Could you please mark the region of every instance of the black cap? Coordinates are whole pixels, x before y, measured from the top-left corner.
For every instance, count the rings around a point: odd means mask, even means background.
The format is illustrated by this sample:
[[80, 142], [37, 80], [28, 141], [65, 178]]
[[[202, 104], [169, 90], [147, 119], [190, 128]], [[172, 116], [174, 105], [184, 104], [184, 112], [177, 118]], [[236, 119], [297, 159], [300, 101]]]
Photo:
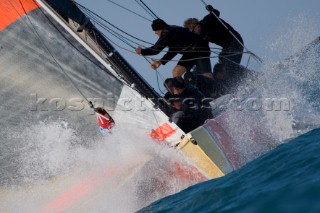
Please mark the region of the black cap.
[[220, 72], [224, 70], [225, 68], [225, 67], [222, 63], [219, 63], [215, 64], [215, 65], [213, 69], [213, 73], [218, 72]]
[[166, 87], [171, 87], [173, 83], [173, 78], [167, 78], [166, 80], [165, 78], [164, 85]]
[[153, 21], [151, 26], [152, 26], [153, 31], [161, 30], [165, 28], [165, 27], [169, 25], [164, 21], [163, 20], [158, 18], [159, 19], [156, 19]]
[[187, 86], [183, 79], [184, 78], [178, 77], [174, 77], [176, 78], [173, 78], [172, 82], [174, 87], [181, 89], [183, 89]]

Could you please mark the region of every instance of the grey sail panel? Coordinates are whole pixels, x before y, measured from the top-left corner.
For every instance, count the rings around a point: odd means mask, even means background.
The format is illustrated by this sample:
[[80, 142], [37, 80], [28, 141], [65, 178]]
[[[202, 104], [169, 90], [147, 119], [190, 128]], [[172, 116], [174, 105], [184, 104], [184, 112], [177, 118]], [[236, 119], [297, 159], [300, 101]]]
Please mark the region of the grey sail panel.
[[[43, 9], [39, 8], [20, 17], [0, 32], [0, 98], [1, 102], [0, 109], [0, 161], [1, 173], [0, 184], [19, 183], [27, 178], [21, 174], [20, 162], [25, 160], [25, 154], [34, 152], [31, 145], [20, 138], [19, 133], [37, 125], [45, 125], [51, 122], [62, 122], [74, 129], [81, 140], [82, 145], [89, 145], [98, 134], [96, 118], [87, 104], [86, 100], [94, 100], [97, 104], [102, 105], [110, 109], [114, 108], [119, 98], [123, 88], [123, 83], [116, 78], [75, 39], [63, 28], [45, 13]], [[32, 177], [37, 179], [37, 174]]]
[[102, 50], [104, 51], [108, 61], [111, 63], [114, 68], [116, 68], [117, 74], [129, 84], [134, 84], [136, 88], [141, 94], [147, 98], [154, 100], [155, 104], [157, 104], [161, 110], [168, 114], [167, 107], [161, 101], [157, 102], [160, 96], [146, 80], [122, 57], [113, 46], [97, 28], [88, 20], [86, 16], [78, 7], [73, 1], [69, 0], [62, 1], [56, 0], [43, 0], [63, 18], [67, 21], [71, 20], [76, 23], [80, 25], [85, 25], [86, 32], [88, 36], [92, 37]]

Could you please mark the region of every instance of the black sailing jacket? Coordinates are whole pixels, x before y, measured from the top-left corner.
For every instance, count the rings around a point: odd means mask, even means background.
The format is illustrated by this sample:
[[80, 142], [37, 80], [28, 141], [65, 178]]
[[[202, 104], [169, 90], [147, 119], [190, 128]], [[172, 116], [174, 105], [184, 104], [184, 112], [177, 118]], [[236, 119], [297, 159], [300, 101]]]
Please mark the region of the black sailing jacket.
[[[214, 9], [213, 13], [217, 16], [216, 18], [211, 12], [203, 18], [203, 19], [199, 21], [199, 23], [201, 27], [201, 34], [199, 34], [210, 42], [214, 43], [224, 48], [227, 48], [232, 41], [236, 39], [231, 35], [231, 33], [225, 28], [227, 27], [241, 42], [242, 40], [241, 35], [229, 25], [229, 24], [219, 17], [220, 13], [218, 10]], [[219, 21], [217, 17], [221, 20]], [[222, 25], [224, 24], [225, 26]]]
[[142, 55], [155, 55], [161, 52], [164, 48], [168, 47], [169, 49], [168, 51], [160, 60], [163, 65], [172, 59], [178, 54], [190, 54], [190, 52], [198, 51], [200, 52], [196, 52], [197, 56], [205, 57], [210, 55], [210, 50], [208, 42], [196, 34], [191, 32], [186, 28], [172, 25], [168, 25], [162, 32], [159, 38], [156, 43], [152, 46], [148, 48], [140, 50]]

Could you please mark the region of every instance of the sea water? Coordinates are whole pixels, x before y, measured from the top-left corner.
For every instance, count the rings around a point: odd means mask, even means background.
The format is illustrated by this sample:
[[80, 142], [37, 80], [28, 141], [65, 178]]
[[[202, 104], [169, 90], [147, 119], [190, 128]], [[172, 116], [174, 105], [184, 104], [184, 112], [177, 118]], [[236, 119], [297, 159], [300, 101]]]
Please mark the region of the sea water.
[[254, 213], [285, 212], [291, 213], [308, 212], [320, 212], [320, 160], [319, 156], [320, 146], [320, 129], [315, 129], [307, 133], [291, 140], [284, 144], [279, 146], [270, 152], [249, 163], [240, 169], [220, 178], [204, 182], [193, 186], [174, 195], [162, 199], [139, 211], [140, 212], [232, 212]]

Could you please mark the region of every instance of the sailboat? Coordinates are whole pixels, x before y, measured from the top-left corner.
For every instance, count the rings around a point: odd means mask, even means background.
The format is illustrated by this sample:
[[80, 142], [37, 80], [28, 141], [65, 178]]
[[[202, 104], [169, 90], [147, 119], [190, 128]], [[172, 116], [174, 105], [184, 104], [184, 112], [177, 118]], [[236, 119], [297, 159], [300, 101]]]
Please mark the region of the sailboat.
[[[56, 75], [66, 79], [56, 79], [62, 87], [58, 88], [69, 90], [61, 85], [65, 84], [70, 85], [83, 94], [86, 86], [91, 93], [86, 93], [85, 99], [89, 100], [88, 96], [99, 92], [99, 101], [104, 102], [106, 108], [112, 105], [122, 105], [119, 101], [128, 100], [134, 98], [150, 111], [151, 116], [155, 116], [157, 121], [154, 125], [149, 127], [149, 133], [145, 133], [159, 142], [164, 142], [182, 152], [189, 149], [195, 149], [189, 155], [200, 159], [194, 160], [203, 175], [210, 178], [222, 176], [228, 170], [222, 171], [206, 154], [202, 155], [201, 141], [197, 140], [198, 145], [189, 142], [194, 140], [173, 123], [169, 121], [165, 107], [160, 101], [161, 97], [116, 50], [92, 24], [86, 22], [86, 29], [80, 32], [79, 28], [85, 23], [86, 17], [73, 1], [68, 1], [62, 4], [58, 1], [39, 1], [27, 0], [25, 1], [13, 1], [3, 2], [2, 13], [5, 17], [2, 22], [2, 41], [4, 57], [13, 59], [13, 61], [5, 61], [2, 67], [6, 67], [5, 72], [10, 74], [4, 77], [11, 78], [21, 75], [19, 72], [27, 73], [18, 86], [31, 89], [24, 89], [25, 95], [31, 97], [31, 112], [40, 112], [41, 119], [53, 112], [63, 112], [62, 107], [75, 108], [77, 104], [85, 105], [85, 102], [70, 101], [66, 98], [61, 99], [51, 96], [52, 91], [41, 90], [42, 84], [51, 84], [50, 75]], [[41, 79], [38, 84], [33, 81], [33, 88], [29, 86], [28, 78], [32, 79], [33, 75], [38, 75]], [[80, 78], [91, 78], [94, 80], [86, 85], [81, 85]], [[19, 55], [30, 55], [31, 51], [36, 59], [32, 58], [19, 59]], [[97, 85], [95, 79], [103, 79], [103, 85]], [[91, 61], [92, 65], [80, 62], [84, 59]], [[10, 116], [6, 122], [10, 122], [15, 119]], [[147, 116], [144, 110], [142, 116]], [[25, 117], [19, 115], [20, 120]], [[13, 7], [9, 10], [5, 7]], [[32, 94], [32, 90], [38, 92]], [[179, 142], [183, 136], [183, 142]], [[10, 79], [1, 78], [5, 81]], [[48, 79], [42, 78], [46, 75]], [[136, 106], [126, 106], [131, 108]], [[17, 60], [20, 63], [13, 62]]]
[[[183, 132], [176, 124], [169, 121], [167, 108], [160, 96], [153, 88], [122, 56], [104, 35], [98, 30], [74, 1], [44, 0], [5, 0], [0, 2], [0, 9], [2, 17], [0, 21], [0, 56], [1, 94], [2, 102], [0, 127], [13, 129], [37, 124], [40, 120], [61, 119], [70, 123], [82, 123], [75, 127], [79, 135], [85, 137], [95, 137], [98, 133], [94, 116], [87, 116], [93, 114], [88, 102], [92, 102], [96, 105], [104, 106], [115, 120], [117, 125], [135, 126], [141, 130], [139, 134], [149, 138], [161, 145], [168, 146], [180, 154], [189, 162], [188, 166], [173, 162], [175, 175], [196, 182], [202, 181], [223, 176], [239, 168], [258, 155], [254, 153], [244, 156], [242, 150], [254, 146], [259, 147], [260, 151], [266, 152], [273, 147], [265, 143], [271, 136], [263, 127], [263, 122], [255, 119], [251, 114], [239, 109], [226, 112], [222, 109], [229, 104], [232, 99], [229, 95], [216, 100], [212, 104], [216, 117], [207, 121], [201, 126], [190, 132]], [[246, 126], [246, 131], [253, 140], [247, 146], [240, 149], [238, 144], [229, 130], [233, 127], [229, 119], [240, 119], [244, 117], [252, 120], [251, 126]], [[136, 160], [135, 166], [127, 166], [128, 170], [145, 161], [145, 159]], [[318, 44], [320, 39], [318, 38], [303, 51]], [[130, 119], [133, 115], [136, 119]]]

